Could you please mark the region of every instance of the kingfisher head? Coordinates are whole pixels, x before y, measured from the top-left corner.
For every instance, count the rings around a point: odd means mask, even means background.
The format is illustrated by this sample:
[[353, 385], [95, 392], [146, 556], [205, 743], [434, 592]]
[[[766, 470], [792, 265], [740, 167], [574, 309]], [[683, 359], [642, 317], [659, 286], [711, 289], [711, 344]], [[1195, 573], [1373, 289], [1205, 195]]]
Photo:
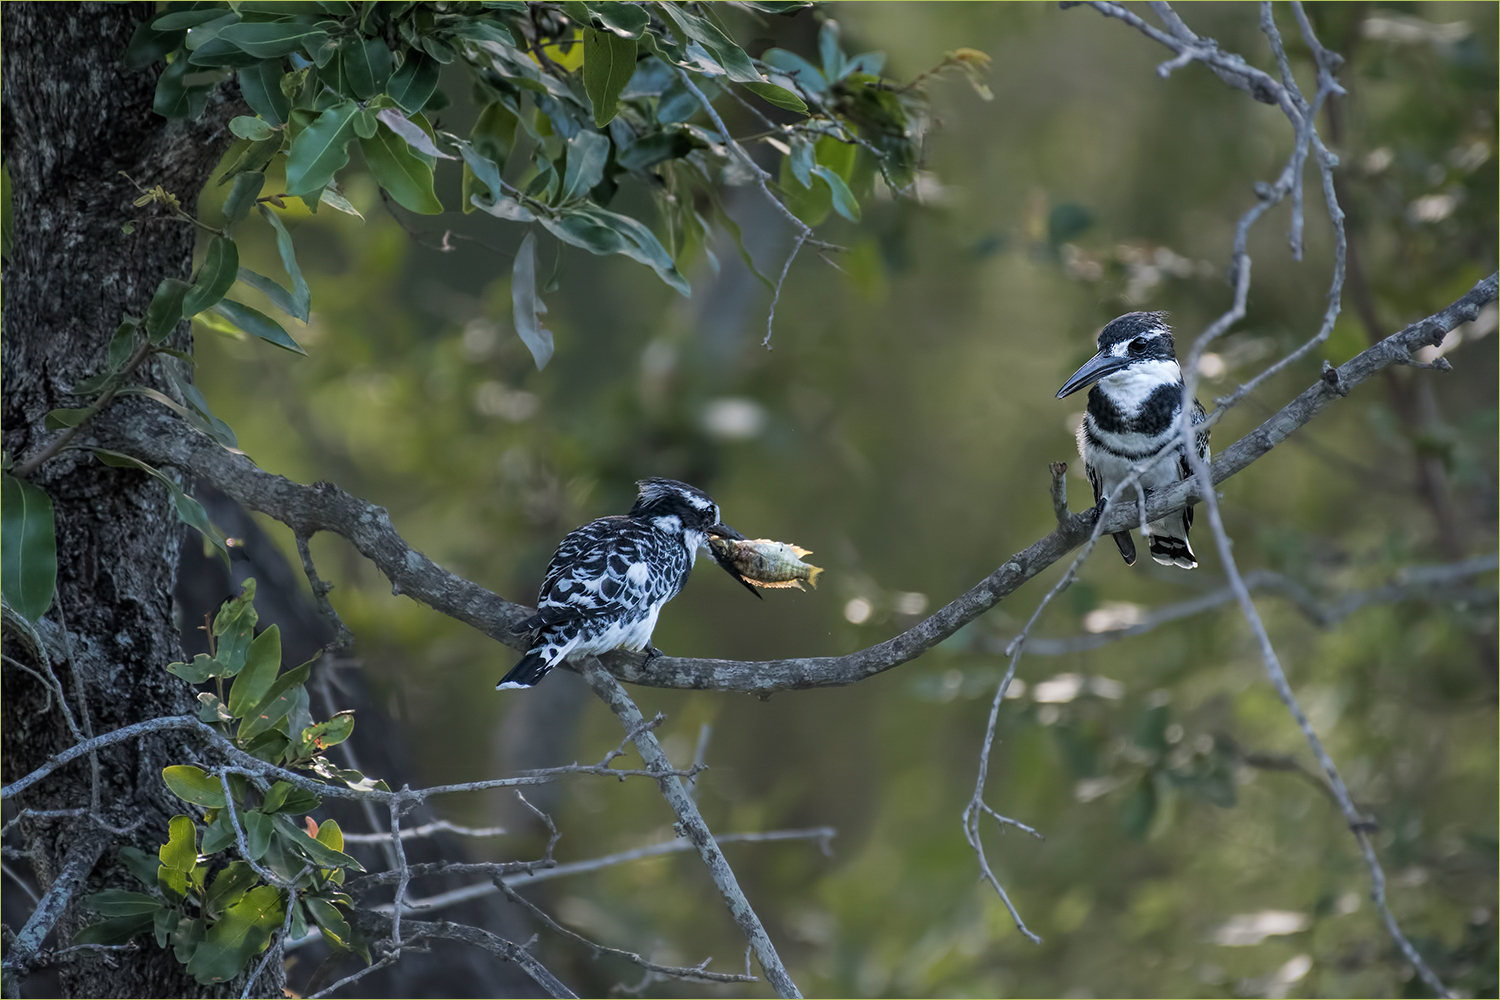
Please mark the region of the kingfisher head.
[[650, 521], [656, 528], [669, 534], [682, 534], [693, 537], [700, 543], [705, 535], [711, 534], [733, 539], [741, 539], [745, 537], [734, 529], [721, 523], [719, 507], [705, 492], [691, 485], [675, 480], [660, 478], [648, 478], [637, 482], [638, 498], [630, 513], [631, 517]]
[[1061, 399], [1099, 381], [1107, 389], [1117, 382], [1181, 382], [1181, 372], [1176, 358], [1173, 338], [1163, 312], [1132, 312], [1118, 317], [1103, 328], [1097, 339], [1097, 353], [1071, 376], [1056, 394]]

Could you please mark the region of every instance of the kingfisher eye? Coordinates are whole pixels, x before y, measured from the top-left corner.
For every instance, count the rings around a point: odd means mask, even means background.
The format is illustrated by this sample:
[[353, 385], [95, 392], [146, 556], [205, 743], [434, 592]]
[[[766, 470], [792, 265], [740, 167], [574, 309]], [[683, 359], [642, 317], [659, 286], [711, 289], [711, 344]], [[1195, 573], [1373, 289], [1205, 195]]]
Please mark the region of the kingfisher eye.
[[1138, 338], [1130, 342], [1128, 349], [1132, 354], [1139, 354], [1144, 352], [1146, 348], [1146, 342], [1145, 338]]

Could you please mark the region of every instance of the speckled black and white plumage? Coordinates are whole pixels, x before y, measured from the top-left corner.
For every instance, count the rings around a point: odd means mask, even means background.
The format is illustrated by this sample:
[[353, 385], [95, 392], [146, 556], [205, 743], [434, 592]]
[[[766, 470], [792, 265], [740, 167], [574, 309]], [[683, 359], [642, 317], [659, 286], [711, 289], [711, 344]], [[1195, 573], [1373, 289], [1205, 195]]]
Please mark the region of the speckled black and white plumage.
[[[1162, 313], [1139, 312], [1123, 315], [1106, 326], [1099, 336], [1097, 353], [1058, 392], [1059, 399], [1092, 384], [1084, 418], [1078, 432], [1078, 444], [1097, 505], [1129, 474], [1131, 467], [1173, 443], [1183, 400], [1184, 385], [1170, 330]], [[1149, 525], [1148, 549], [1156, 562], [1191, 570], [1198, 565], [1188, 540], [1193, 518], [1192, 506]], [[1147, 492], [1174, 484], [1191, 475], [1191, 466], [1180, 450], [1175, 460], [1161, 461], [1141, 477]], [[1128, 531], [1113, 535], [1127, 565], [1135, 562], [1135, 545]], [[1206, 460], [1209, 456], [1209, 432], [1205, 428], [1196, 434], [1196, 450]], [[1192, 401], [1194, 423], [1202, 422], [1206, 411], [1196, 399]], [[1121, 500], [1135, 501], [1130, 493]]]
[[719, 523], [719, 510], [714, 501], [699, 489], [673, 480], [649, 479], [639, 482], [639, 498], [629, 514], [598, 519], [570, 532], [561, 542], [548, 567], [538, 598], [538, 613], [516, 628], [516, 633], [536, 633], [525, 657], [496, 685], [499, 690], [534, 686], [557, 664], [568, 657], [620, 649], [639, 650], [647, 648], [662, 607], [681, 590], [709, 533], [739, 538], [738, 532]]

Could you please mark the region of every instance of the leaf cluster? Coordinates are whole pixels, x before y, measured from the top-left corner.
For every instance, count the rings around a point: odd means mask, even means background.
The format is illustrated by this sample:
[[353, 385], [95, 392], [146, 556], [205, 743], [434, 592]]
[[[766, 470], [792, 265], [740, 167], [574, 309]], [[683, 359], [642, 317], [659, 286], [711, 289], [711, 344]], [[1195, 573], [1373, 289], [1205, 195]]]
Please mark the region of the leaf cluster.
[[[368, 945], [340, 910], [353, 902], [341, 889], [347, 872], [365, 870], [344, 849], [343, 835], [336, 821], [317, 823], [308, 815], [322, 804], [317, 792], [284, 780], [271, 783], [239, 773], [211, 774], [192, 764], [166, 766], [162, 773], [167, 788], [195, 811], [173, 817], [157, 858], [128, 845], [120, 850], [120, 861], [145, 886], [146, 892], [111, 889], [89, 896], [85, 903], [105, 919], [82, 929], [74, 940], [80, 944], [118, 944], [149, 932], [163, 949], [168, 946], [199, 982], [209, 984], [235, 978], [266, 948], [278, 927], [299, 938], [315, 925], [334, 948], [356, 951], [369, 961]], [[271, 764], [311, 771], [326, 780], [343, 782], [353, 788], [386, 790], [384, 783], [332, 764], [322, 752], [350, 737], [354, 714], [344, 711], [323, 722], [312, 721], [306, 687], [311, 662], [282, 672], [279, 630], [274, 624], [256, 636], [255, 583], [249, 579], [238, 596], [224, 603], [210, 626], [212, 655], [199, 654], [192, 663], [171, 663], [166, 669], [193, 684], [213, 682], [215, 691], [199, 693], [200, 717], [247, 753]]]

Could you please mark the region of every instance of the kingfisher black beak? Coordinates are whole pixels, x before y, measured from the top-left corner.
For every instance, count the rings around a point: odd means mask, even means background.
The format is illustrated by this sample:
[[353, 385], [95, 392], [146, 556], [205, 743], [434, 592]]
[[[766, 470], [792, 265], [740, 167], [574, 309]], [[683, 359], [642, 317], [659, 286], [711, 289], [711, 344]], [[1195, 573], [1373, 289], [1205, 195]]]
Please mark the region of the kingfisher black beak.
[[1093, 384], [1105, 377], [1128, 366], [1132, 359], [1125, 357], [1114, 357], [1097, 353], [1068, 379], [1058, 392], [1056, 398], [1061, 399]]
[[[756, 587], [749, 583], [734, 564], [727, 548], [717, 548], [710, 542], [709, 549], [715, 560], [726, 572], [760, 600], [765, 599]], [[734, 541], [745, 540], [745, 536], [730, 526], [720, 523], [708, 529], [709, 535]]]

